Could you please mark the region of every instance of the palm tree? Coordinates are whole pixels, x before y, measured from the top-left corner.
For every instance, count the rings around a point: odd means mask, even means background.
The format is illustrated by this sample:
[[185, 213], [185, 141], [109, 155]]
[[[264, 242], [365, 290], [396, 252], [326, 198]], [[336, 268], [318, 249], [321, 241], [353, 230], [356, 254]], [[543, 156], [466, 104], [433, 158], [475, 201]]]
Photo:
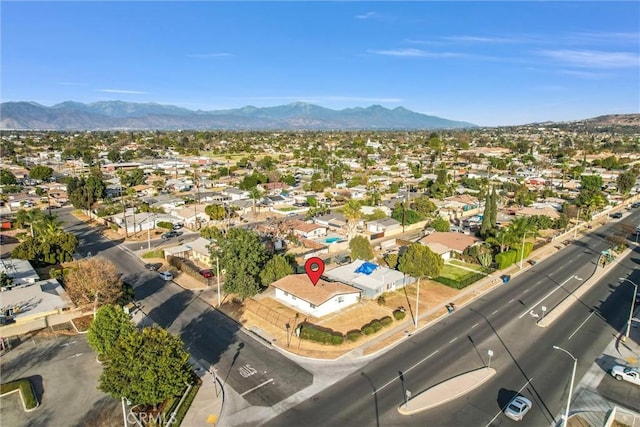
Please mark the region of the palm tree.
[[256, 208], [257, 200], [259, 200], [262, 196], [263, 194], [256, 186], [249, 191], [250, 196], [253, 201], [253, 215], [255, 218], [256, 214]]
[[[137, 232], [136, 228], [135, 209], [135, 203], [134, 203], [137, 198], [137, 193], [135, 189], [131, 187], [130, 187], [125, 191], [125, 195], [129, 197], [127, 197], [129, 202], [132, 202], [133, 210], [133, 219], [134, 237], [136, 233]], [[125, 218], [126, 216], [126, 211], [125, 213]]]
[[61, 223], [59, 219], [54, 216], [48, 215], [43, 217], [42, 221], [38, 224], [37, 231], [43, 233], [40, 235], [44, 238], [54, 237], [60, 235], [64, 230], [60, 227]]
[[25, 225], [29, 225], [30, 229], [30, 234], [33, 239], [35, 236], [35, 230], [40, 222], [44, 219], [44, 215], [42, 211], [38, 209], [32, 209], [27, 211], [26, 210], [22, 210], [18, 212], [18, 219]]
[[360, 203], [355, 200], [349, 200], [349, 202], [344, 206], [343, 211], [344, 216], [347, 221], [347, 226], [348, 238], [349, 242], [355, 235], [356, 228], [358, 223], [362, 216], [360, 208]]

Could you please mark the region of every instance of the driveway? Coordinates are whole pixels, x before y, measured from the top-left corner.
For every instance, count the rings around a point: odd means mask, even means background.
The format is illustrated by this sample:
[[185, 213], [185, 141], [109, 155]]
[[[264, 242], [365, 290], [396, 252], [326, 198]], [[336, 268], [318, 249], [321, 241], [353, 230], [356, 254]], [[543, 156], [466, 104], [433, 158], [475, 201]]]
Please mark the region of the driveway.
[[119, 402], [97, 389], [98, 379], [102, 369], [96, 361], [95, 354], [87, 343], [85, 335], [29, 339], [16, 346], [1, 358], [2, 383], [21, 378], [30, 378], [41, 404], [37, 409], [28, 413], [23, 410], [20, 402], [15, 393], [2, 399], [0, 410], [0, 417], [4, 426], [80, 426], [113, 427], [122, 425], [122, 416]]

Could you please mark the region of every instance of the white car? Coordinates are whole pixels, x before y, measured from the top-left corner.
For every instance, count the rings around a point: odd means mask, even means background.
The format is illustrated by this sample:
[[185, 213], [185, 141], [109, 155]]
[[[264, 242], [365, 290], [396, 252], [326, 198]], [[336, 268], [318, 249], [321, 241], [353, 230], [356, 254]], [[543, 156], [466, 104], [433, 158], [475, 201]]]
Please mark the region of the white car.
[[619, 381], [624, 380], [640, 386], [640, 369], [636, 368], [626, 367], [621, 365], [617, 365], [612, 367], [611, 371], [611, 375]]
[[167, 271], [162, 271], [164, 272], [160, 272], [160, 277], [166, 281], [172, 280], [173, 278], [173, 276], [171, 272]]
[[532, 406], [532, 402], [528, 399], [523, 396], [517, 395], [509, 402], [504, 410], [504, 414], [508, 417], [516, 421], [522, 420], [526, 413], [530, 410]]

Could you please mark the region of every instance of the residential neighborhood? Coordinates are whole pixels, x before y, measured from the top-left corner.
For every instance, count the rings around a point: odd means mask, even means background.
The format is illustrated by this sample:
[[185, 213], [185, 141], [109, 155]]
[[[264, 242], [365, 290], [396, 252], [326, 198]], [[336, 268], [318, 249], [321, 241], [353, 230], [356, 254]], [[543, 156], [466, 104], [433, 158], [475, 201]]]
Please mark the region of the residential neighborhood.
[[[599, 144], [588, 145], [579, 125], [559, 125], [429, 132], [303, 132], [299, 133], [223, 132], [4, 132], [0, 138], [2, 146], [2, 290], [0, 301], [4, 328], [36, 328], [58, 318], [93, 318], [101, 307], [119, 304], [143, 325], [150, 317], [137, 298], [142, 276], [120, 273], [109, 264], [100, 265], [106, 252], [86, 249], [87, 242], [64, 230], [69, 218], [94, 230], [106, 244], [119, 246], [164, 286], [176, 286], [264, 342], [292, 354], [321, 359], [383, 350], [431, 321], [449, 315], [482, 289], [492, 289], [498, 277], [507, 284], [511, 275], [570, 244], [574, 239], [608, 223], [615, 231], [603, 238], [608, 246], [602, 267], [623, 253], [634, 230], [621, 219], [635, 213], [640, 195], [640, 142], [636, 128], [597, 129]], [[69, 277], [97, 262], [95, 269], [114, 272], [103, 285], [119, 288], [111, 297], [79, 291], [74, 283], [95, 279]], [[305, 273], [304, 264], [311, 258], [321, 258], [324, 267], [317, 284]]]

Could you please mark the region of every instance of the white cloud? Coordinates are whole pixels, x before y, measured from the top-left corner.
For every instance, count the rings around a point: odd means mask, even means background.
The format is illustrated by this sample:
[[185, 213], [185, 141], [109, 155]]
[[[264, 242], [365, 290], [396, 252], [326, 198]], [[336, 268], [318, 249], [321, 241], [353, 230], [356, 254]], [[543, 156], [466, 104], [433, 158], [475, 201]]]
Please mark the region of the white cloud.
[[134, 90], [116, 89], [99, 89], [98, 92], [110, 93], [125, 94], [146, 95], [151, 93], [148, 92]]
[[462, 35], [460, 36], [444, 36], [439, 38], [447, 41], [469, 43], [514, 43], [518, 41], [512, 38], [492, 37], [474, 36]]
[[373, 18], [377, 16], [376, 12], [373, 12], [371, 11], [364, 14], [356, 15], [355, 18], [358, 19], [363, 19], [361, 20]]
[[587, 50], [540, 50], [536, 52], [542, 56], [544, 56], [565, 64], [579, 67], [592, 68], [613, 68], [636, 67], [640, 66], [640, 58], [637, 53], [625, 52], [611, 52]]
[[466, 55], [452, 52], [431, 52], [419, 49], [411, 48], [407, 48], [405, 49], [377, 50], [369, 50], [368, 52], [379, 55], [391, 56], [404, 57], [419, 57], [442, 58], [451, 58], [462, 57]]
[[201, 59], [209, 59], [222, 58], [234, 56], [232, 54], [228, 53], [200, 53], [198, 54], [187, 54], [186, 56], [190, 58]]
[[573, 70], [563, 69], [558, 71], [559, 73], [585, 79], [602, 79], [611, 77], [612, 75], [608, 73], [595, 72], [580, 70]]
[[640, 33], [636, 32], [577, 32], [569, 34], [568, 41], [593, 43], [612, 44], [633, 44], [637, 46], [640, 40]]

